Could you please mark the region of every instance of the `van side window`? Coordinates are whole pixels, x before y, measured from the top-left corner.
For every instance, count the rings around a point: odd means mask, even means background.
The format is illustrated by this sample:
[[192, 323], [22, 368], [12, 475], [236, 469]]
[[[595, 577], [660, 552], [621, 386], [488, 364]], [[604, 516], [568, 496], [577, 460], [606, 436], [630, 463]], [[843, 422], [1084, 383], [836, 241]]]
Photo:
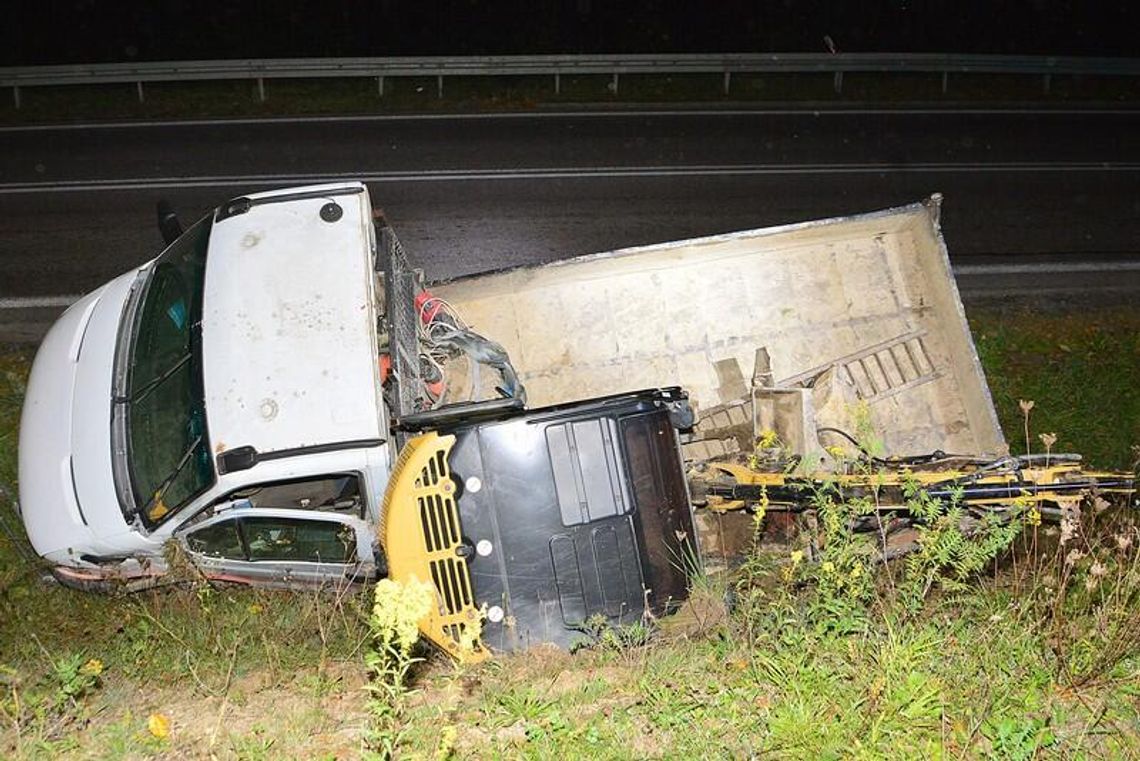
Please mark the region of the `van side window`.
[[352, 526], [335, 519], [298, 518], [285, 518], [251, 515], [247, 511], [187, 533], [186, 540], [189, 551], [207, 556], [245, 561], [285, 561], [342, 564], [355, 562], [357, 548], [356, 535]]
[[241, 529], [247, 543], [250, 560], [288, 560], [308, 562], [343, 563], [353, 562], [356, 554], [356, 537], [352, 527], [335, 521], [322, 521], [254, 516], [241, 518]]
[[311, 477], [253, 485], [236, 490], [216, 500], [184, 523], [180, 530], [187, 530], [213, 517], [218, 509], [239, 501], [248, 501], [248, 507], [277, 508], [319, 511], [364, 518], [365, 508], [361, 493], [359, 476], [352, 474], [333, 474], [324, 476]]
[[287, 508], [311, 510], [364, 517], [359, 478], [353, 474], [334, 474], [328, 476], [280, 481], [243, 488], [229, 495], [227, 500], [241, 500], [248, 499], [252, 507]]
[[211, 525], [188, 534], [186, 538], [187, 545], [190, 551], [207, 556], [240, 559], [245, 559], [245, 553], [234, 520], [228, 520]]

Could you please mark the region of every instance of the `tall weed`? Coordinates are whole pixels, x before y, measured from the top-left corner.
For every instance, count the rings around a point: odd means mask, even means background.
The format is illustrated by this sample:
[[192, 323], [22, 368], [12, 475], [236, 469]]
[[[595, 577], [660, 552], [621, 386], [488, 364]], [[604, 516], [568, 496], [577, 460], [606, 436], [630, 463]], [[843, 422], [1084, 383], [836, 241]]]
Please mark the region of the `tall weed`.
[[1074, 502], [1063, 507], [1060, 526], [1032, 539], [1018, 579], [1023, 595], [1028, 622], [1047, 633], [1046, 643], [1055, 661], [1058, 678], [1076, 687], [1120, 677], [1132, 678], [1136, 675], [1123, 668], [1129, 659], [1140, 655], [1140, 531], [1135, 516], [1126, 510], [1113, 509], [1105, 499], [1094, 497], [1084, 503]]
[[370, 675], [368, 708], [372, 721], [364, 739], [368, 756], [387, 760], [396, 756], [405, 732], [401, 719], [409, 688], [408, 679], [411, 668], [422, 659], [412, 652], [419, 638], [418, 622], [426, 617], [435, 603], [435, 591], [428, 585], [415, 580], [405, 583], [383, 578], [374, 589], [374, 603], [368, 626], [372, 636], [372, 646], [365, 655], [365, 663]]

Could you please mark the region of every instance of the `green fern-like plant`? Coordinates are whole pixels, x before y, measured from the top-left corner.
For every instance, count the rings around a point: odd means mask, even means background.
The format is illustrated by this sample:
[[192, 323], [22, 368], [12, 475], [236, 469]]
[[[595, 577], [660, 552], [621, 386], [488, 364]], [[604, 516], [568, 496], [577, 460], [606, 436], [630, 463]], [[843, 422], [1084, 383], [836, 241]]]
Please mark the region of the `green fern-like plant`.
[[1022, 530], [1024, 508], [1016, 505], [1006, 512], [987, 511], [977, 518], [969, 515], [962, 503], [962, 489], [951, 490], [947, 503], [932, 497], [913, 480], [904, 484], [904, 493], [910, 513], [915, 519], [918, 533], [917, 550], [906, 557], [904, 583], [901, 589], [903, 604], [912, 612], [918, 609], [935, 586], [951, 591], [961, 591], [969, 578], [982, 571], [1009, 547]]

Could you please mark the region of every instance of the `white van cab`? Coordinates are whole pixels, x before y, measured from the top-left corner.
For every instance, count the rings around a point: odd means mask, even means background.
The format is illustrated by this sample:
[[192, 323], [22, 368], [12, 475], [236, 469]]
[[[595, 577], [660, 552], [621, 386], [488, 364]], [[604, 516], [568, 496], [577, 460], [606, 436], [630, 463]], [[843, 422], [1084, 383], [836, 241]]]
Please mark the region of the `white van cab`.
[[295, 580], [374, 576], [378, 566], [374, 527], [391, 464], [386, 413], [381, 391], [375, 261], [376, 237], [368, 191], [361, 183], [340, 183], [263, 193], [236, 198], [189, 227], [154, 260], [110, 282], [72, 305], [44, 339], [34, 362], [22, 416], [19, 450], [20, 506], [30, 541], [63, 581], [81, 585], [111, 578], [143, 581], [165, 571], [163, 544], [176, 537], [206, 573], [217, 578]]

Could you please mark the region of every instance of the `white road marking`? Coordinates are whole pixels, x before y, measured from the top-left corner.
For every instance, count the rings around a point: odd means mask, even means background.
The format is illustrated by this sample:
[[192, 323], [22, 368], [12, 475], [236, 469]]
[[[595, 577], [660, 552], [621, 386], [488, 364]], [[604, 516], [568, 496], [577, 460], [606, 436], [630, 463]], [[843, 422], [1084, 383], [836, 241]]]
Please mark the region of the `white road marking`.
[[526, 169], [440, 170], [383, 172], [362, 170], [348, 173], [195, 176], [2, 183], [0, 194], [141, 190], [198, 187], [223, 187], [265, 185], [285, 186], [344, 180], [357, 180], [375, 183], [428, 182], [645, 177], [840, 174], [941, 173], [998, 173], [1007, 172], [1057, 173], [1140, 172], [1140, 162], [987, 162], [983, 163], [924, 163], [772, 164], [738, 165], [557, 167]]
[[51, 308], [63, 308], [69, 306], [83, 296], [77, 294], [72, 295], [17, 297], [0, 297], [0, 309], [5, 310]]
[[991, 288], [979, 287], [963, 288], [959, 283], [959, 288], [962, 293], [962, 299], [967, 305], [985, 300], [991, 302], [997, 300], [1024, 297], [1033, 297], [1039, 299], [1052, 296], [1061, 297], [1094, 293], [1103, 296], [1113, 295], [1117, 296], [1135, 293], [1135, 288], [1129, 286], [1099, 285], [1093, 289], [1076, 285], [1048, 286], [1030, 285], [1014, 287]]
[[1059, 274], [1083, 272], [1098, 273], [1140, 271], [1140, 261], [1127, 261], [1123, 262], [1058, 262], [1042, 263], [967, 265], [952, 266], [955, 276], [1034, 274]]
[[970, 107], [884, 108], [846, 108], [815, 104], [809, 104], [802, 107], [764, 108], [628, 110], [537, 111], [529, 112], [400, 114], [374, 114], [343, 116], [261, 117], [99, 122], [35, 125], [0, 126], [0, 133], [109, 129], [216, 126], [285, 125], [303, 124], [426, 121], [477, 121], [503, 119], [614, 118], [677, 117], [689, 116], [702, 118], [752, 116], [761, 117], [808, 116], [820, 117], [916, 115], [1073, 116], [1132, 116], [1140, 114], [1140, 108], [1019, 108], [1014, 106], [989, 108]]

